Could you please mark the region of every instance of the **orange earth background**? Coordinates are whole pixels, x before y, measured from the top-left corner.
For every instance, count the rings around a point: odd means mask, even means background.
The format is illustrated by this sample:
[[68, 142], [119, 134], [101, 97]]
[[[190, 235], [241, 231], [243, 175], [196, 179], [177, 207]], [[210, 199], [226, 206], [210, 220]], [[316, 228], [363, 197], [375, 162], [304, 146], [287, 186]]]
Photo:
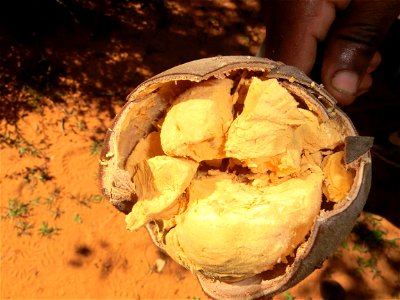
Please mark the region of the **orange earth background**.
[[[1, 255], [1, 299], [208, 299], [201, 289], [194, 275], [176, 264], [153, 245], [144, 229], [134, 232], [125, 231], [124, 217], [102, 197], [98, 177], [98, 158], [106, 131], [115, 115], [121, 108], [129, 91], [147, 78], [175, 65], [198, 58], [220, 55], [255, 55], [265, 33], [262, 17], [262, 5], [257, 1], [189, 1], [176, 1], [70, 0], [10, 1], [0, 3], [0, 82], [1, 100], [0, 113]], [[353, 231], [332, 256], [308, 278], [275, 299], [400, 299], [399, 168], [391, 164], [373, 149], [374, 174], [372, 190], [365, 211], [360, 217]], [[385, 80], [385, 67], [394, 64], [391, 54], [400, 52], [388, 45], [372, 92], [346, 110], [353, 119], [360, 133], [375, 136], [384, 135], [398, 119], [399, 105], [399, 88]]]

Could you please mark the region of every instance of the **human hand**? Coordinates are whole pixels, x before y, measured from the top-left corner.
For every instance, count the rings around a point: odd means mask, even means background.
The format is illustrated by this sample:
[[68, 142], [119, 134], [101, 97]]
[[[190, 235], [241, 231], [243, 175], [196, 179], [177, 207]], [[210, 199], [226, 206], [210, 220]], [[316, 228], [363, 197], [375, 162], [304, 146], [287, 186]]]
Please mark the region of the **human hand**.
[[339, 104], [344, 105], [352, 104], [355, 98], [368, 90], [372, 84], [371, 74], [378, 66], [381, 60], [378, 48], [391, 25], [400, 13], [400, 0], [286, 0], [266, 0], [266, 48], [265, 56], [298, 67], [309, 75], [315, 64], [317, 56], [317, 48], [322, 50], [321, 80], [325, 87], [337, 100]]

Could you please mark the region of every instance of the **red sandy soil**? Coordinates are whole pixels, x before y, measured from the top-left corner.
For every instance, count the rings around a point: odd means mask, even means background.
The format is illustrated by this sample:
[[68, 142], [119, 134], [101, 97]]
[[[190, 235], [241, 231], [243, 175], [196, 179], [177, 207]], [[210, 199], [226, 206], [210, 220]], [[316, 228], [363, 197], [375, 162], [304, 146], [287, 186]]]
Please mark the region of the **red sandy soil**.
[[[175, 65], [202, 57], [233, 54], [254, 55], [264, 35], [260, 4], [256, 1], [191, 1], [190, 7], [186, 1], [53, 1], [49, 0], [20, 9], [21, 1], [1, 5], [0, 54], [0, 77], [1, 105], [0, 109], [1, 261], [0, 299], [208, 299], [201, 289], [194, 275], [176, 264], [153, 245], [144, 229], [134, 232], [125, 231], [124, 217], [101, 196], [98, 177], [98, 158], [102, 141], [115, 113], [120, 110], [129, 91], [146, 78]], [[399, 190], [388, 193], [388, 188], [380, 186], [372, 190], [374, 195], [387, 191], [379, 206], [391, 209], [378, 211], [392, 222], [375, 214], [364, 213], [352, 233], [332, 257], [308, 278], [276, 299], [317, 299], [342, 293], [349, 299], [400, 299], [400, 229], [393, 224], [398, 206], [389, 201]], [[397, 169], [388, 175], [384, 162], [378, 162], [389, 180], [398, 174]], [[348, 112], [357, 114], [357, 105]]]

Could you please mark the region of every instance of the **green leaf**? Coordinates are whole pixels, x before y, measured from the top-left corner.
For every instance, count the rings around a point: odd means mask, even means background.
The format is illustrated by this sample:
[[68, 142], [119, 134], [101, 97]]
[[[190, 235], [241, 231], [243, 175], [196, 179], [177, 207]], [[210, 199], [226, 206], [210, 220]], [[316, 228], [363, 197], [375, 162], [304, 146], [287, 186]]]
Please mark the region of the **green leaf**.
[[285, 300], [295, 300], [295, 297], [288, 291], [286, 291], [283, 296], [284, 296]]
[[74, 217], [74, 221], [79, 224], [82, 224], [83, 222], [83, 221], [79, 214], [77, 213], [75, 213]]

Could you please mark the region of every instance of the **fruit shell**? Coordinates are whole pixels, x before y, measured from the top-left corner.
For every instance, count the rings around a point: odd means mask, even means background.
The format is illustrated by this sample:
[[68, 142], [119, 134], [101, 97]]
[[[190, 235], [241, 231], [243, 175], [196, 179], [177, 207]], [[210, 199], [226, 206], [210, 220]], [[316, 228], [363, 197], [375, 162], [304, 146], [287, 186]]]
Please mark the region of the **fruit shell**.
[[[240, 70], [262, 74], [266, 78], [276, 78], [294, 95], [306, 102], [307, 106], [324, 120], [332, 118], [339, 123], [345, 136], [352, 137], [351, 147], [357, 148], [357, 139], [364, 140], [357, 133], [349, 118], [336, 106], [336, 102], [322, 87], [311, 80], [301, 70], [268, 59], [246, 56], [221, 56], [197, 60], [177, 66], [155, 76], [144, 82], [131, 92], [124, 107], [115, 119], [107, 134], [100, 161], [100, 179], [104, 194], [110, 198], [111, 203], [121, 211], [128, 213], [136, 200], [135, 190], [129, 175], [124, 169], [124, 163], [140, 139], [154, 129], [154, 123], [166, 110], [170, 104], [165, 98], [173, 98], [180, 90], [173, 90], [179, 81], [180, 86], [213, 78], [223, 78], [232, 73]], [[348, 165], [357, 171], [353, 185], [346, 198], [330, 210], [322, 210], [316, 220], [306, 241], [298, 247], [295, 258], [286, 265], [280, 264], [274, 269], [237, 282], [228, 282], [196, 274], [203, 289], [209, 296], [219, 299], [252, 299], [264, 296], [270, 297], [288, 289], [306, 277], [316, 268], [320, 266], [327, 257], [331, 255], [352, 229], [359, 214], [362, 210], [369, 192], [371, 180], [371, 159], [369, 151], [354, 150], [347, 147], [345, 151], [351, 156], [354, 151], [363, 153]], [[148, 224], [147, 229], [155, 244], [162, 248], [156, 237], [152, 224]]]

